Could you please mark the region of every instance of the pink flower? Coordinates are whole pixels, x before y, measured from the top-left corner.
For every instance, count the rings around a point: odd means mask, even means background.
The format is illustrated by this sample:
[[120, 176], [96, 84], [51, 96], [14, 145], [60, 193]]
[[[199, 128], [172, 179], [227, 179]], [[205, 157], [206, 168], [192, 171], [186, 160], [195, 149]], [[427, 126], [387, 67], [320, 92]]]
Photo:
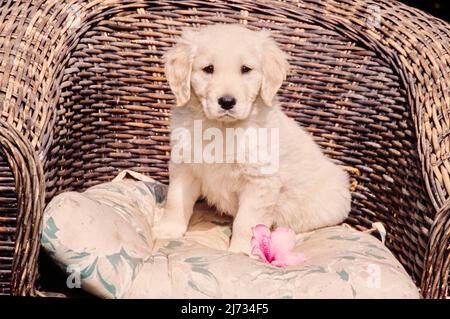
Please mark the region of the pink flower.
[[292, 251], [295, 245], [296, 235], [292, 229], [280, 227], [277, 228], [272, 232], [267, 226], [260, 224], [252, 228], [253, 234], [251, 241], [252, 251], [252, 255], [258, 256], [259, 258], [268, 263], [278, 267], [283, 267], [301, 264], [306, 259], [302, 253]]

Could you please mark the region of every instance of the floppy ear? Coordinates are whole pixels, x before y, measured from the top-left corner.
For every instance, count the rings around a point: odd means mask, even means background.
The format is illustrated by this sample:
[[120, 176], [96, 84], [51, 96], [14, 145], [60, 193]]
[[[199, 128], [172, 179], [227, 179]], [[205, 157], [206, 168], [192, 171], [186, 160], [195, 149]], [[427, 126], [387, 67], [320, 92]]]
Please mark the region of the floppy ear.
[[177, 106], [183, 106], [190, 100], [191, 91], [190, 82], [193, 58], [193, 49], [191, 39], [194, 31], [184, 31], [182, 36], [176, 45], [165, 54], [165, 74], [170, 87], [175, 96]]
[[262, 45], [263, 75], [260, 94], [263, 101], [267, 106], [272, 106], [273, 100], [282, 83], [286, 78], [289, 66], [287, 60], [286, 55], [277, 45], [274, 39], [270, 35], [269, 31], [260, 31], [260, 35], [262, 39]]

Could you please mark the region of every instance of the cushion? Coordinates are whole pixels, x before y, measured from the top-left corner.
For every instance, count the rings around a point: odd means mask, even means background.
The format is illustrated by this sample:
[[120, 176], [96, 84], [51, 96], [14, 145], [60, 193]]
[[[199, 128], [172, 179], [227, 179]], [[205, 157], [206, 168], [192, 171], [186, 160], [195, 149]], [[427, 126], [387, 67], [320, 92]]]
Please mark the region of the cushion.
[[231, 219], [218, 214], [204, 204], [197, 205], [188, 230], [184, 238], [175, 240], [156, 240], [152, 239], [151, 226], [164, 214], [165, 186], [149, 178], [131, 171], [124, 171], [113, 181], [92, 187], [82, 193], [69, 192], [58, 195], [49, 204], [44, 213], [44, 227], [41, 241], [44, 248], [61, 268], [68, 273], [67, 283], [69, 287], [81, 287], [94, 295], [104, 298], [420, 298], [419, 291], [401, 265], [385, 246], [370, 234], [358, 231], [345, 225], [324, 228], [308, 233], [298, 235], [295, 250], [304, 253], [306, 260], [302, 265], [279, 268], [267, 264], [253, 257], [227, 252], [231, 234]]

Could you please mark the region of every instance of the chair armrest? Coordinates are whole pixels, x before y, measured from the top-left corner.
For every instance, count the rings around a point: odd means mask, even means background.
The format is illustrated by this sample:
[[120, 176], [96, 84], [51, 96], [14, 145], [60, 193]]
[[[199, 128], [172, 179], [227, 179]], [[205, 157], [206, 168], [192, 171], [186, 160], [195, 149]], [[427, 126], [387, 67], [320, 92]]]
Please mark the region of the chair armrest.
[[15, 180], [18, 204], [18, 213], [16, 217], [14, 256], [12, 268], [11, 290], [11, 294], [16, 295], [35, 295], [34, 284], [37, 272], [37, 260], [40, 244], [38, 239], [41, 229], [41, 223], [43, 210], [45, 202], [45, 183], [42, 165], [29, 141], [10, 124], [0, 118], [0, 147], [8, 162], [12, 171]]
[[450, 294], [449, 287], [450, 250], [450, 204], [446, 204], [437, 214], [434, 222], [430, 231], [430, 238], [427, 250], [425, 264], [425, 270], [423, 274], [421, 288], [423, 295], [429, 298], [438, 298], [445, 299]]
[[[17, 1], [13, 2], [3, 2], [0, 6], [0, 67], [0, 147], [2, 155], [9, 164], [9, 172], [14, 178], [14, 191], [18, 200], [15, 215], [8, 215], [9, 225], [15, 225], [9, 229], [14, 247], [12, 265], [8, 264], [5, 272], [10, 279], [10, 285], [0, 290], [15, 295], [35, 295], [34, 283], [37, 275], [37, 260], [40, 244], [41, 217], [45, 203], [45, 179], [43, 171], [49, 146], [52, 141], [52, 128], [55, 117], [61, 71], [68, 47], [68, 38], [74, 35], [75, 31], [68, 32], [67, 27], [59, 27], [57, 22], [68, 25], [71, 19], [66, 19], [69, 14], [66, 3], [55, 4], [44, 1]], [[65, 12], [66, 17], [58, 16], [49, 12], [53, 10]], [[39, 18], [36, 12], [42, 12]]]

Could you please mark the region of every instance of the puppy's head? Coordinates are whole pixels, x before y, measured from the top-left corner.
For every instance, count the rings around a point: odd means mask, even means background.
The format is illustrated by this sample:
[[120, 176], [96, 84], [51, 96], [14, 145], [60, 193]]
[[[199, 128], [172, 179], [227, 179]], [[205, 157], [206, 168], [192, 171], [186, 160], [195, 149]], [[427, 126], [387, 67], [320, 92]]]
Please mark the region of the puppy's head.
[[198, 100], [206, 117], [210, 119], [222, 121], [233, 121], [246, 119], [252, 110], [255, 100], [260, 97], [266, 106], [271, 106], [276, 93], [286, 76], [288, 65], [285, 54], [278, 47], [267, 31], [252, 31], [238, 25], [216, 25], [203, 28], [198, 31], [186, 30], [176, 46], [166, 53], [165, 71], [168, 82], [176, 98], [177, 106], [185, 106], [193, 97]]

